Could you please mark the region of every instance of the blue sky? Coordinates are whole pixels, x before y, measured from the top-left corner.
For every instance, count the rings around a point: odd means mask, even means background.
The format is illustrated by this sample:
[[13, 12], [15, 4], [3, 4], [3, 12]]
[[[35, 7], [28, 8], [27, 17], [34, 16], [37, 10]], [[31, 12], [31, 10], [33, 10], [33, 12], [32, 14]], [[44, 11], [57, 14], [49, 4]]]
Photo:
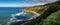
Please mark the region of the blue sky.
[[[25, 7], [37, 5], [43, 5], [47, 2], [52, 2], [52, 0], [49, 0], [51, 1], [47, 0], [0, 0], [0, 7]], [[53, 1], [57, 1], [55, 0], [53, 0]]]
[[15, 7], [19, 6], [19, 5], [24, 3], [24, 0], [0, 0], [0, 7], [8, 7], [6, 6], [10, 7], [17, 6]]

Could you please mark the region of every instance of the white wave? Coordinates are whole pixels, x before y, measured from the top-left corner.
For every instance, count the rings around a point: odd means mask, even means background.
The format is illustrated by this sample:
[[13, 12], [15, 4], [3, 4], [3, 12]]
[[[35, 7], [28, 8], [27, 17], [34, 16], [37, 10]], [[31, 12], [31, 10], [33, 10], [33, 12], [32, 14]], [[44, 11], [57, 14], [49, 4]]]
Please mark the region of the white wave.
[[12, 13], [12, 18], [10, 18], [10, 21], [6, 24], [8, 25], [12, 22], [18, 21], [16, 22], [21, 21], [23, 20], [13, 20], [16, 19], [15, 16], [20, 16], [22, 14], [27, 14], [23, 12], [19, 12], [21, 13], [13, 14]]
[[[23, 19], [13, 20], [16, 19], [15, 16], [19, 16], [23, 14], [27, 14], [25, 13], [27, 12], [19, 12], [21, 13], [13, 14], [12, 13], [12, 18], [10, 18], [10, 22], [9, 20], [8, 25], [12, 22], [24, 21]], [[39, 16], [41, 15], [35, 12], [32, 12], [35, 14], [37, 15], [35, 15], [29, 19], [27, 20], [30, 20], [36, 18], [38, 16]], [[23, 16], [24, 16], [25, 15], [23, 15]]]
[[18, 16], [24, 13], [25, 12], [21, 12], [19, 13], [15, 14]]

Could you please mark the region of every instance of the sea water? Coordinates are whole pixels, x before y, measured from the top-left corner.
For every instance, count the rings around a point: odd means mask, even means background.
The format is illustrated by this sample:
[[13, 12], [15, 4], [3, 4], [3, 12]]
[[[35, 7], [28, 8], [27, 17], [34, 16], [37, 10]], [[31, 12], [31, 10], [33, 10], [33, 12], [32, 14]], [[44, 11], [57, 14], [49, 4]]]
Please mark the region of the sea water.
[[26, 7], [0, 7], [0, 25], [5, 25], [10, 19], [12, 17], [11, 14], [15, 14], [21, 12], [22, 12], [22, 10]]
[[[30, 20], [30, 18], [34, 16], [34, 18], [37, 16], [38, 16], [36, 13], [29, 13], [29, 12], [24, 12], [23, 10], [25, 9], [25, 7], [0, 7], [0, 25], [9, 25], [10, 23], [14, 21], [20, 22], [19, 21], [23, 21], [24, 19], [25, 21]], [[11, 17], [13, 21], [11, 21]], [[14, 14], [14, 15], [11, 14]], [[14, 15], [16, 15], [14, 16]], [[17, 18], [15, 19], [15, 18]], [[10, 21], [11, 21], [11, 22]], [[16, 23], [16, 22], [15, 23]]]

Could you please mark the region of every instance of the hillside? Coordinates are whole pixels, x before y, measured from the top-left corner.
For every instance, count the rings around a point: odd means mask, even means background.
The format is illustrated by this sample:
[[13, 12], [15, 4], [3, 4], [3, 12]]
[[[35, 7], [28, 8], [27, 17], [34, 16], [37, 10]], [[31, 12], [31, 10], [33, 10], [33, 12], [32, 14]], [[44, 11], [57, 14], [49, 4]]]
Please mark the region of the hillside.
[[[32, 19], [21, 24], [22, 25], [60, 25], [60, 3], [59, 5], [60, 1], [56, 1], [58, 2], [49, 3], [44, 5], [39, 5], [31, 7], [28, 7], [23, 10], [25, 12], [30, 12], [28, 13], [32, 12], [30, 13], [36, 12], [40, 14], [41, 15], [35, 18], [34, 16], [34, 19]], [[16, 23], [19, 25], [21, 23]]]
[[[29, 7], [24, 10], [25, 12], [31, 12], [31, 11], [37, 12], [37, 13], [40, 13], [41, 15], [35, 19], [32, 19], [30, 22], [25, 23], [24, 25], [36, 25], [37, 24], [37, 25], [60, 25], [60, 19], [59, 18], [60, 18], [60, 14], [59, 14], [60, 13], [60, 4], [59, 3], [60, 3], [60, 1], [54, 2], [54, 3], [49, 3], [44, 5], [34, 6], [33, 7]], [[59, 11], [58, 11], [59, 10]], [[42, 14], [41, 13], [42, 13]]]
[[57, 1], [57, 2], [45, 4], [46, 5], [39, 5], [31, 7], [28, 7], [23, 10], [26, 12], [31, 12], [32, 11], [41, 13], [39, 12], [42, 12], [44, 10], [45, 10], [50, 7], [54, 7], [59, 6], [59, 3], [60, 1]]
[[58, 11], [57, 11], [53, 13], [44, 20], [43, 25], [60, 25], [60, 10]]
[[40, 6], [36, 6], [25, 8], [24, 11], [27, 12], [37, 12], [41, 13], [42, 12], [48, 8], [48, 6], [38, 5]]

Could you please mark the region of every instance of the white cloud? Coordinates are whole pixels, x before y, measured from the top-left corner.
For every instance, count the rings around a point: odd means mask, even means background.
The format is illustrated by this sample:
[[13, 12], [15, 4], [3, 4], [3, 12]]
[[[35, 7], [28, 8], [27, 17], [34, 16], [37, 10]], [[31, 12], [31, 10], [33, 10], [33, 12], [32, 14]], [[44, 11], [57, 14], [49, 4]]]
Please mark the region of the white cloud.
[[54, 2], [58, 0], [27, 0], [23, 3], [17, 3], [19, 2], [13, 3], [0, 3], [0, 7], [29, 7], [37, 5], [45, 5], [43, 4]]
[[56, 2], [58, 0], [46, 0], [46, 2], [51, 3], [52, 2]]
[[57, 1], [58, 0], [27, 0], [25, 1], [30, 1], [34, 3], [41, 3], [41, 2], [45, 3], [45, 2], [49, 3]]

